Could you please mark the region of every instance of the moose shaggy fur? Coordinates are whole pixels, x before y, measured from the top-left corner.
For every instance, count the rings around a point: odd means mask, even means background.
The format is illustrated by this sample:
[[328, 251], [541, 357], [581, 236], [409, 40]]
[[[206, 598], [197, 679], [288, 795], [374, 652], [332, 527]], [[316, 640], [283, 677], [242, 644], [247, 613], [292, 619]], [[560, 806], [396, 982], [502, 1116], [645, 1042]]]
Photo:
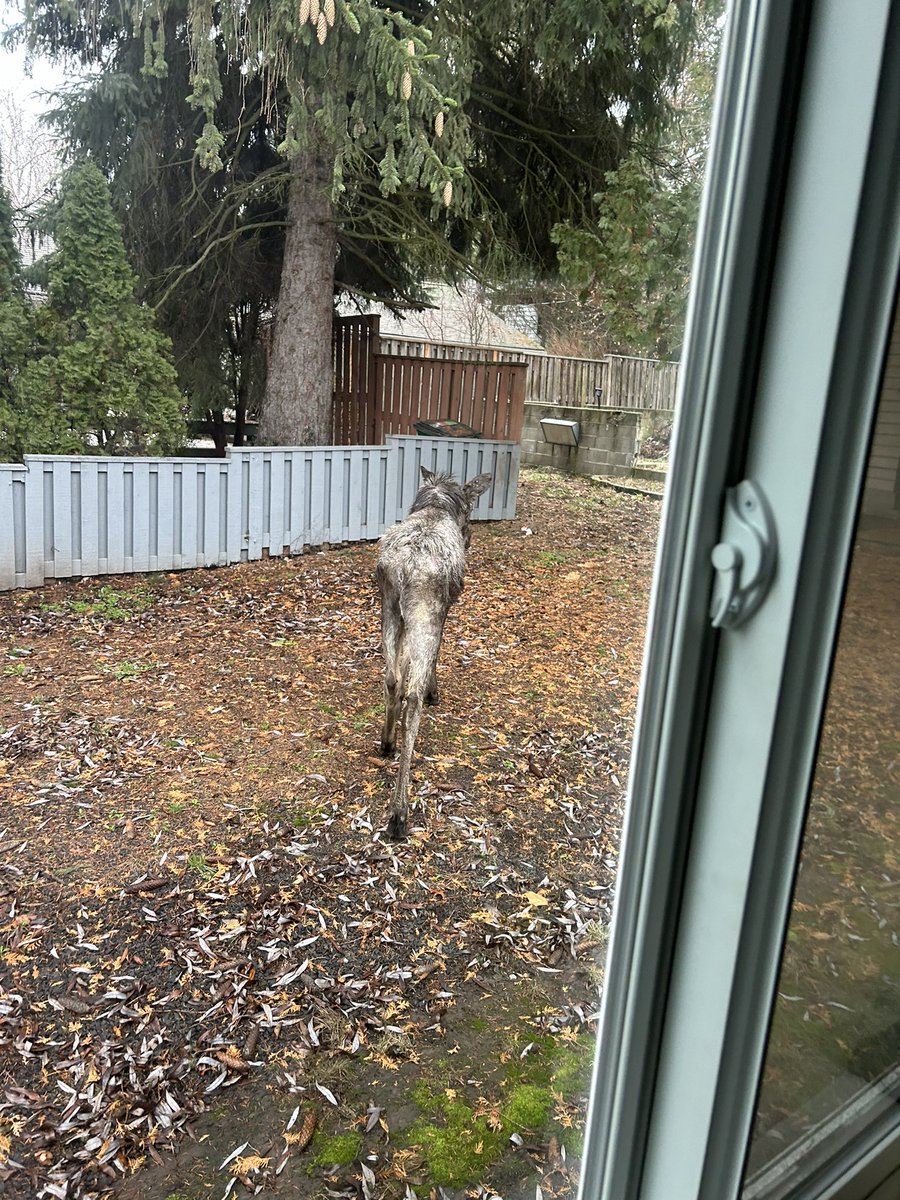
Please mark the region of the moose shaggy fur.
[[375, 573], [382, 603], [382, 637], [385, 666], [384, 695], [385, 713], [380, 752], [387, 757], [394, 752], [402, 707], [402, 749], [396, 784], [389, 809], [387, 836], [395, 841], [406, 836], [410, 764], [424, 703], [438, 703], [436, 667], [447, 612], [463, 590], [465, 552], [470, 540], [469, 519], [475, 502], [491, 483], [491, 474], [481, 474], [462, 486], [446, 474], [435, 474], [423, 466], [421, 472], [423, 481], [408, 515], [382, 535]]

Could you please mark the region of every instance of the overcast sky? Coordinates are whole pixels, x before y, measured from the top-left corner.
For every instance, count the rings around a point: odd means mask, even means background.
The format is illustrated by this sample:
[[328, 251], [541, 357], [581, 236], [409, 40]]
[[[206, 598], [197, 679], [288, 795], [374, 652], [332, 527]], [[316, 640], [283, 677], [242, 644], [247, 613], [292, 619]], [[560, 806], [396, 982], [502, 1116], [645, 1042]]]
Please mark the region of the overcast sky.
[[[33, 63], [30, 72], [26, 73], [25, 52], [21, 48], [13, 53], [0, 48], [0, 90], [12, 93], [21, 107], [29, 114], [35, 116], [44, 111], [47, 106], [46, 101], [40, 98], [39, 92], [57, 88], [66, 81], [66, 76], [62, 69], [42, 59], [36, 59]], [[14, 0], [0, 0], [0, 33], [18, 22], [20, 7]]]
[[[3, 185], [13, 205], [13, 221], [18, 234], [19, 248], [23, 261], [28, 263], [51, 248], [49, 241], [33, 242], [29, 232], [29, 218], [47, 199], [61, 165], [59, 149], [51, 134], [38, 120], [49, 105], [41, 96], [40, 92], [57, 89], [66, 82], [65, 72], [44, 60], [36, 60], [27, 71], [24, 50], [10, 52], [0, 47], [0, 157]], [[18, 22], [18, 3], [0, 0], [0, 33]]]

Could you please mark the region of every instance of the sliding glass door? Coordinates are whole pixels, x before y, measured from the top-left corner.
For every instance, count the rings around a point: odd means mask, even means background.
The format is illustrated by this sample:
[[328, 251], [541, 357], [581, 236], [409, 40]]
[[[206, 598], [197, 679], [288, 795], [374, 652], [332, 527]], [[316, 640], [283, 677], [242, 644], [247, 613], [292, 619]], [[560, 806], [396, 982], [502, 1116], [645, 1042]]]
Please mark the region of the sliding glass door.
[[828, 694], [769, 1041], [744, 1200], [787, 1197], [810, 1179], [839, 1169], [848, 1143], [890, 1124], [900, 1098], [900, 553], [900, 500], [896, 488], [900, 441], [900, 324], [896, 322], [886, 362]]
[[900, 7], [885, 0], [745, 1], [731, 7], [698, 253], [675, 448], [655, 583], [622, 862], [590, 1120], [583, 1194], [608, 1200], [721, 1200], [890, 1194], [898, 1139], [897, 793], [898, 765], [898, 594], [896, 364], [889, 355], [898, 275], [900, 168]]

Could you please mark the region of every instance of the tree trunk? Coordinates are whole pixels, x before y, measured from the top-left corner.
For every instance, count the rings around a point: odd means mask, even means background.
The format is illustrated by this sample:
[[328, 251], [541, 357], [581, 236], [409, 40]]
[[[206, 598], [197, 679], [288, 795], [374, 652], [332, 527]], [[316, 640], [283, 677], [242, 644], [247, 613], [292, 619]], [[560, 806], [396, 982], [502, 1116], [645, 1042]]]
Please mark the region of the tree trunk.
[[246, 401], [243, 397], [239, 396], [235, 410], [235, 417], [233, 439], [233, 446], [236, 448], [243, 447], [245, 443], [246, 425], [246, 412], [247, 410]]
[[207, 409], [207, 415], [212, 427], [211, 433], [217, 456], [224, 458], [226, 454], [227, 442], [224, 413], [222, 409]]
[[229, 332], [229, 349], [232, 356], [235, 400], [235, 416], [233, 434], [233, 447], [242, 447], [245, 443], [247, 418], [249, 409], [254, 370], [257, 365], [256, 354], [260, 309], [255, 300], [235, 310]]
[[332, 200], [333, 160], [321, 150], [310, 149], [296, 156], [291, 165], [286, 241], [264, 400], [257, 443], [261, 445], [324, 445], [332, 442], [332, 332], [334, 276], [337, 244]]

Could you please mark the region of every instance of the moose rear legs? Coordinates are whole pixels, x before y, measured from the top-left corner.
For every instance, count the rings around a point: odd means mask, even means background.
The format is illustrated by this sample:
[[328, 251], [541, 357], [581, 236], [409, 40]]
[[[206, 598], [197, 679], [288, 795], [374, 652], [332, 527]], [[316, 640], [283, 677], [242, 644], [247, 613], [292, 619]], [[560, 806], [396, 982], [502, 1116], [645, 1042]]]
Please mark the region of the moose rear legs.
[[383, 757], [390, 757], [395, 751], [398, 721], [401, 706], [403, 681], [401, 675], [402, 622], [398, 596], [388, 593], [383, 597], [382, 620], [382, 639], [385, 664], [384, 695], [384, 720], [379, 751]]
[[388, 812], [388, 820], [386, 836], [390, 840], [401, 840], [406, 836], [408, 816], [408, 793], [412, 755], [422, 713], [423, 699], [421, 693], [414, 693], [407, 697], [403, 725], [403, 743], [396, 782]]

